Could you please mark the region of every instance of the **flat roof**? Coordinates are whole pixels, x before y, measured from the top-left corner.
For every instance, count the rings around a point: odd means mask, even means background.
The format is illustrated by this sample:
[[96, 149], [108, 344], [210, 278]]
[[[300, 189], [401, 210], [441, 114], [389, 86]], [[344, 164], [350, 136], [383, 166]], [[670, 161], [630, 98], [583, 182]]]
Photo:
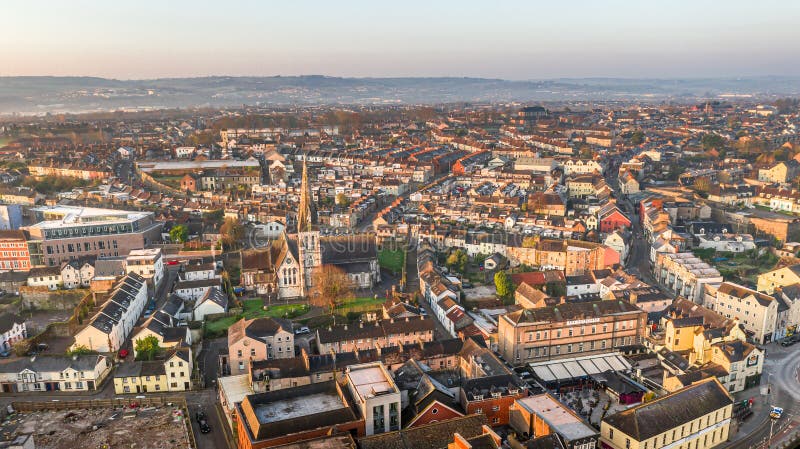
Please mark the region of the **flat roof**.
[[336, 392], [322, 392], [304, 396], [288, 398], [277, 401], [259, 404], [254, 407], [254, 411], [258, 419], [261, 424], [273, 423], [335, 410], [345, 408], [344, 403]]
[[242, 374], [240, 375], [218, 377], [218, 383], [219, 387], [223, 392], [228, 401], [229, 404], [233, 404], [242, 402], [246, 396], [253, 393], [250, 383], [249, 374]]
[[114, 223], [122, 221], [133, 221], [151, 215], [151, 212], [143, 212], [107, 209], [86, 207], [66, 206], [61, 205], [57, 206], [44, 206], [31, 209], [35, 212], [43, 214], [44, 220], [33, 225], [30, 227], [43, 228], [56, 228], [66, 225], [94, 225], [110, 223]]
[[541, 394], [539, 395], [517, 399], [517, 403], [519, 404], [529, 412], [534, 413], [543, 419], [554, 431], [570, 441], [596, 436], [598, 432], [586, 424], [573, 413], [568, 410], [564, 405], [548, 394]]
[[353, 387], [362, 398], [368, 398], [382, 394], [398, 392], [397, 388], [392, 380], [386, 376], [385, 371], [380, 364], [372, 364], [364, 366], [351, 366], [348, 375], [349, 380]]
[[208, 168], [221, 168], [260, 167], [259, 160], [230, 160], [215, 160], [193, 161], [170, 161], [148, 162], [142, 162], [138, 163], [139, 168], [144, 172], [158, 171], [203, 169]]

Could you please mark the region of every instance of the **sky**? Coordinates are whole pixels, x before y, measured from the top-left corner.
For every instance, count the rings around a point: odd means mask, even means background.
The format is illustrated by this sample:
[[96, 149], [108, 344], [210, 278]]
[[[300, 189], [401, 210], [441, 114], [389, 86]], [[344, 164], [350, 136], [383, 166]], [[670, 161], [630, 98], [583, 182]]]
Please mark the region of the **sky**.
[[122, 79], [221, 75], [240, 76], [307, 75], [311, 74], [350, 77], [459, 76], [497, 78], [516, 80], [597, 77], [731, 77], [773, 75], [800, 76], [800, 1], [738, 0], [526, 1], [412, 0], [332, 1], [276, 0], [272, 1], [140, 0], [133, 1], [47, 0], [3, 0], [0, 22], [0, 76], [35, 75], [97, 76]]

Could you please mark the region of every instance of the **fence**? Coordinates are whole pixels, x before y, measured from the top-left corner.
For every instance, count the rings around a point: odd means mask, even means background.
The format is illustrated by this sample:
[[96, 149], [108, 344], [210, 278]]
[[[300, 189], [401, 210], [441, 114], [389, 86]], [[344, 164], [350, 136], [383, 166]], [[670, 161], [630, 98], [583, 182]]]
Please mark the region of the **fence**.
[[105, 408], [126, 407], [136, 403], [139, 406], [163, 406], [171, 404], [187, 409], [186, 398], [179, 396], [152, 396], [154, 397], [137, 398], [133, 397], [108, 399], [76, 400], [36, 401], [16, 401], [12, 402], [12, 407], [18, 412], [28, 412], [79, 409], [88, 409]]

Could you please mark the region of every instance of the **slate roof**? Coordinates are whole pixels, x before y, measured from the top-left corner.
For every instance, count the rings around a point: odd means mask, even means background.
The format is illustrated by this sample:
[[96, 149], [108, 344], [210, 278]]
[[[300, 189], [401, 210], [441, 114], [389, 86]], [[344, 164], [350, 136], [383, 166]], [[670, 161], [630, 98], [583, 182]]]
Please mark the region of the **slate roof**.
[[453, 440], [453, 434], [458, 433], [463, 437], [469, 439], [483, 435], [482, 426], [487, 424], [486, 416], [482, 415], [469, 415], [465, 416], [392, 432], [364, 437], [358, 440], [361, 449], [446, 449]]
[[702, 381], [650, 402], [639, 405], [604, 418], [606, 423], [639, 441], [644, 441], [727, 406], [732, 404], [732, 398], [725, 389], [716, 379], [712, 378]]

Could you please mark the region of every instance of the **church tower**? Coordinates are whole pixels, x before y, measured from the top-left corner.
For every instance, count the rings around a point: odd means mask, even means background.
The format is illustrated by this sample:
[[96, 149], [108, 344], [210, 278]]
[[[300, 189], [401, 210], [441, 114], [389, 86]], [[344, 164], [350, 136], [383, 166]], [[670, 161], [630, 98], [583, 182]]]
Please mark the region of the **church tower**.
[[320, 233], [317, 225], [316, 212], [314, 207], [308, 180], [308, 171], [305, 159], [303, 165], [299, 210], [297, 215], [298, 233], [298, 248], [301, 267], [302, 278], [302, 283], [301, 288], [304, 296], [308, 295], [308, 290], [312, 286], [313, 274], [314, 270], [322, 265], [320, 245]]

